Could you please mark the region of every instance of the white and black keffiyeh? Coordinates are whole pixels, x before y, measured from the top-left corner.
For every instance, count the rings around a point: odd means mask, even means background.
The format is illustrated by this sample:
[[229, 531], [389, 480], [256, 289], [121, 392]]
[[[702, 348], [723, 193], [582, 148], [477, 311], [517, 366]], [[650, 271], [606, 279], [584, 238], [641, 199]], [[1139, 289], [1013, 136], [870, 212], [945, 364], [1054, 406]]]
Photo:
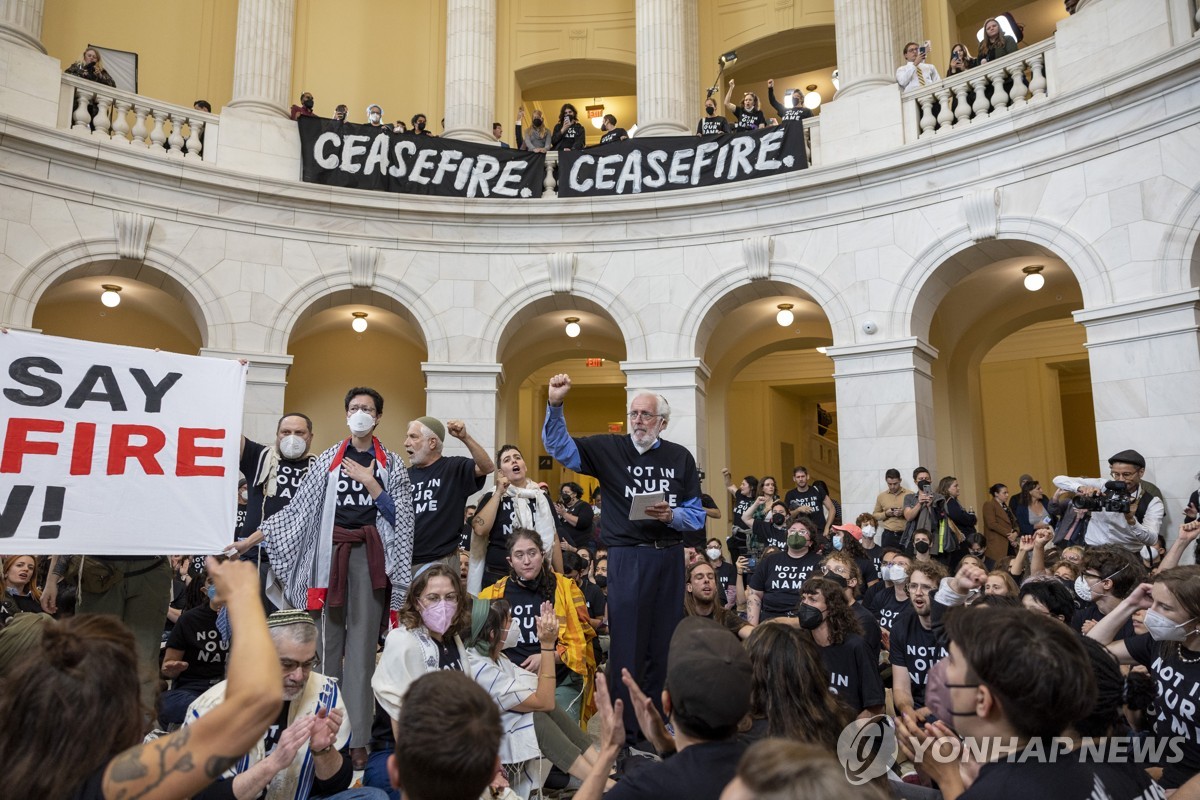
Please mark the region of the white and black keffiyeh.
[[[315, 610], [322, 608], [329, 581], [333, 546], [332, 541], [340, 463], [350, 440], [348, 439], [322, 452], [314, 461], [289, 504], [264, 521], [261, 527], [273, 574], [280, 585], [277, 591], [268, 593], [276, 603], [281, 599], [292, 608]], [[384, 450], [378, 440], [373, 440], [377, 464], [385, 490], [391, 497], [396, 510], [396, 523], [393, 527], [382, 514], [376, 513], [376, 524], [384, 549], [386, 573], [392, 583], [391, 610], [398, 610], [410, 586], [414, 530], [414, 511], [407, 469], [396, 453]]]

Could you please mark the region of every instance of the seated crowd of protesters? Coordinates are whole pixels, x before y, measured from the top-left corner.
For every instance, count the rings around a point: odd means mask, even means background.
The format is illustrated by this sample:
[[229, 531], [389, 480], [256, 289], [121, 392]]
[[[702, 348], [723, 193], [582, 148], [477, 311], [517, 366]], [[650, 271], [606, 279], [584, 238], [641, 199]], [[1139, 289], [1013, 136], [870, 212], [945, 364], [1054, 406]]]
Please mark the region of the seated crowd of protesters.
[[[581, 798], [928, 797], [1146, 798], [1200, 796], [1200, 735], [1193, 699], [1200, 694], [1200, 567], [1179, 565], [1200, 534], [1193, 501], [1169, 548], [1161, 535], [1164, 506], [1136, 450], [1110, 458], [1111, 479], [1056, 476], [1049, 494], [1033, 476], [1021, 476], [1015, 496], [994, 483], [978, 518], [955, 479], [917, 467], [910, 488], [893, 468], [873, 510], [846, 522], [826, 485], [800, 466], [782, 497], [774, 477], [725, 478], [732, 516], [729, 537], [685, 536], [685, 618], [671, 635], [662, 697], [648, 697], [628, 670], [605, 673], [606, 565], [600, 497], [569, 481], [554, 496], [530, 479], [519, 449], [506, 445], [495, 454], [496, 484], [452, 534], [470, 547], [419, 568], [385, 636], [370, 686], [376, 706], [365, 764], [354, 761], [348, 698], [321, 656], [324, 621], [303, 610], [265, 611], [256, 559], [170, 557], [174, 599], [160, 643], [160, 685], [152, 712], [142, 710], [135, 637], [113, 617], [68, 613], [69, 587], [99, 580], [89, 560], [6, 556], [0, 643], [0, 757], [25, 797], [201, 797], [472, 798], [489, 789], [525, 798], [557, 785]], [[872, 754], [884, 766], [852, 784], [843, 740], [882, 721], [893, 731], [894, 750]], [[57, 722], [66, 706], [82, 716], [88, 736], [73, 735]], [[620, 680], [639, 730], [629, 732], [624, 703], [610, 693]], [[448, 427], [424, 417], [416, 431]]]

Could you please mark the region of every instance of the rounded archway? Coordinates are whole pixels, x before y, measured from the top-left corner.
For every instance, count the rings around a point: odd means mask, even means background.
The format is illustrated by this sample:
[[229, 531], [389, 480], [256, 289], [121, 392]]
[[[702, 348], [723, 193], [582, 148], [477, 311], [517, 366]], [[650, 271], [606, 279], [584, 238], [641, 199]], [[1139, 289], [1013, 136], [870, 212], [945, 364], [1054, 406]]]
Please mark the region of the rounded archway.
[[[587, 133], [589, 143], [597, 143], [601, 135], [597, 120], [605, 114], [612, 114], [617, 118], [619, 126], [631, 131], [637, 124], [636, 69], [633, 63], [599, 59], [568, 59], [535, 64], [516, 70], [514, 76], [520, 101], [532, 111], [541, 110], [547, 126], [552, 130], [563, 104], [571, 103], [576, 109]], [[589, 118], [587, 108], [592, 107], [598, 116]]]
[[[204, 319], [198, 304], [184, 286], [170, 276], [140, 263], [126, 260], [93, 262], [66, 273], [40, 296], [33, 312], [32, 325], [46, 334], [106, 343], [157, 349], [191, 355], [198, 354], [205, 342]], [[106, 306], [100, 299], [107, 286], [113, 288], [119, 300], [115, 306]]]
[[[986, 497], [984, 487], [996, 482], [1015, 484], [1019, 475], [1029, 473], [1046, 484], [1056, 474], [1091, 474], [1097, 461], [1094, 416], [1084, 330], [1070, 315], [1084, 305], [1082, 289], [1066, 262], [1042, 246], [1017, 240], [976, 244], [940, 265], [923, 289], [919, 305], [933, 309], [927, 338], [939, 354], [933, 366], [934, 419], [938, 474], [958, 476], [966, 502], [981, 503]], [[1045, 285], [1032, 291], [1025, 286], [1026, 270], [1038, 267]]]
[[[627, 356], [625, 335], [608, 311], [593, 300], [575, 295], [556, 295], [531, 301], [511, 317], [501, 334], [497, 352], [505, 377], [498, 396], [497, 444], [508, 442], [521, 447], [533, 478], [556, 486], [564, 480], [578, 480], [588, 491], [596, 481], [567, 471], [557, 462], [546, 464], [541, 438], [550, 376], [562, 372], [570, 374], [572, 383], [567, 420], [573, 436], [614, 431], [614, 426], [624, 424], [626, 378], [619, 365]], [[568, 319], [580, 328], [577, 336], [567, 335]]]
[[[802, 288], [777, 280], [742, 283], [723, 294], [704, 314], [695, 343], [695, 352], [711, 370], [707, 386], [707, 449], [702, 467], [709, 476], [720, 476], [722, 467], [728, 467], [736, 474], [775, 475], [782, 493], [789, 488], [791, 469], [800, 463], [808, 466], [812, 478], [825, 480], [834, 496], [839, 496], [840, 482], [833, 366], [822, 350], [834, 340], [830, 324], [823, 308]], [[719, 477], [708, 479], [705, 490], [716, 498], [724, 497]], [[724, 519], [718, 530], [725, 533], [728, 521]], [[728, 513], [728, 503], [720, 502], [723, 513]]]
[[[312, 417], [314, 428], [314, 449], [320, 449], [347, 435], [343, 400], [347, 390], [356, 386], [371, 386], [386, 399], [379, 437], [394, 450], [401, 447], [408, 420], [425, 414], [425, 380], [421, 364], [427, 360], [427, 347], [413, 314], [396, 300], [368, 289], [336, 291], [317, 300], [302, 311], [290, 333], [287, 352], [293, 357], [284, 398], [285, 410], [302, 412]], [[360, 331], [352, 327], [357, 319], [366, 326]]]

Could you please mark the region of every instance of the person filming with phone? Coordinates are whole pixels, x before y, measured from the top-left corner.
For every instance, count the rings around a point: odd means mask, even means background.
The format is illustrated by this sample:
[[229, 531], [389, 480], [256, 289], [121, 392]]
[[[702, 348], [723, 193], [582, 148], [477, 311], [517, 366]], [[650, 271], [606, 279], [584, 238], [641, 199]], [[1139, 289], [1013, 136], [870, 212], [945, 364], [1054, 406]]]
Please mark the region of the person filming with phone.
[[555, 125], [551, 138], [551, 145], [552, 149], [559, 151], [584, 149], [586, 142], [586, 130], [578, 120], [577, 112], [573, 104], [567, 103], [560, 108], [559, 122]]
[[926, 62], [928, 51], [928, 44], [920, 45], [915, 42], [908, 42], [905, 46], [903, 54], [906, 63], [896, 70], [896, 79], [903, 93], [916, 88], [928, 86], [942, 79], [935, 67]]

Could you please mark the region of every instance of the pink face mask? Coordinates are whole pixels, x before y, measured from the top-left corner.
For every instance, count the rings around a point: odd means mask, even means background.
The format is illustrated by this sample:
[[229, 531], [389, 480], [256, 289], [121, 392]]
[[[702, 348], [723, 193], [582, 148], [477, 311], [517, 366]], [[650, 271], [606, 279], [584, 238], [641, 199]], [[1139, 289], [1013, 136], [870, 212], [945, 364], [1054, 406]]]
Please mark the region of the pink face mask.
[[457, 605], [455, 601], [444, 599], [428, 605], [421, 609], [422, 621], [427, 628], [440, 636], [447, 631], [457, 611]]

